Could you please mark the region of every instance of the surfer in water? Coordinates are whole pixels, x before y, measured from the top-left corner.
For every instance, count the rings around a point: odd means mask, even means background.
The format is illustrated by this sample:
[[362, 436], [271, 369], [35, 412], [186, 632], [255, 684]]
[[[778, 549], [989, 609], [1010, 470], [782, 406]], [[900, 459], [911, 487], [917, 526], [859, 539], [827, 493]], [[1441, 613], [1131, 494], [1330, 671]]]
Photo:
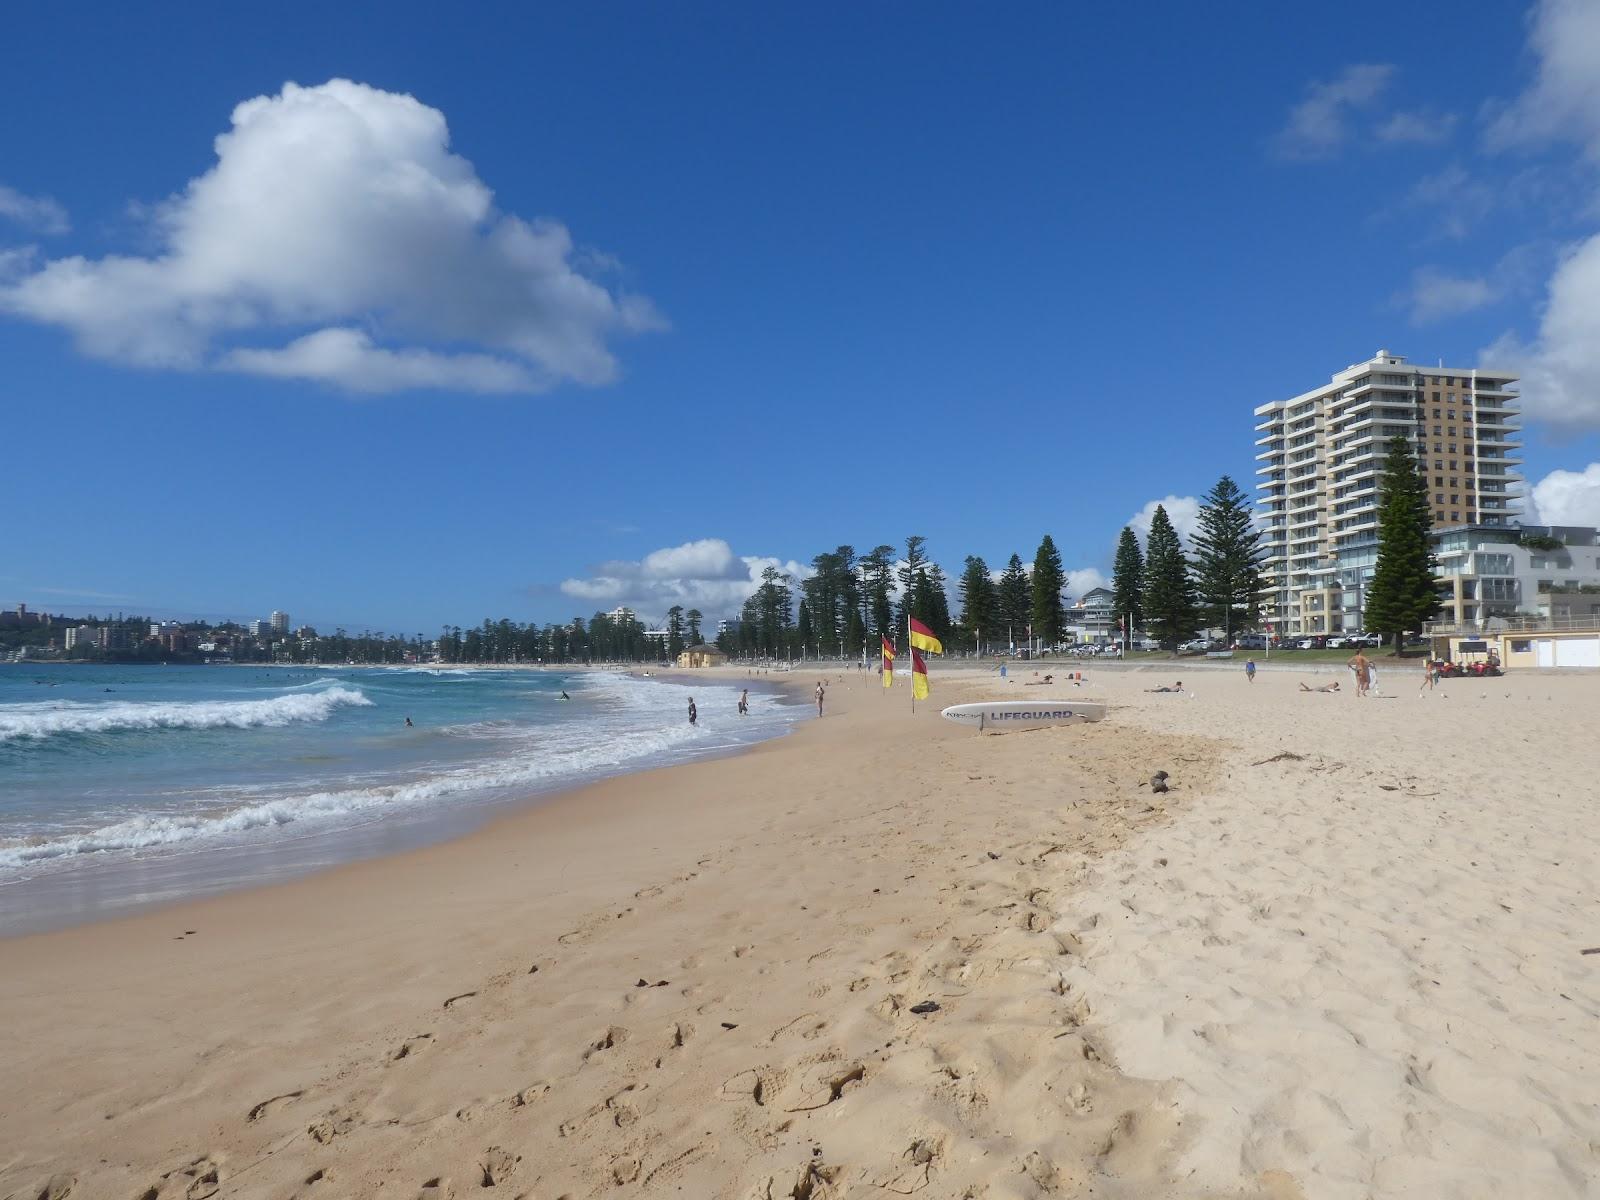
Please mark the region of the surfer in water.
[[697, 724], [697, 708], [692, 697], [688, 701], [688, 717], [689, 723], [692, 727]]
[[569, 700], [572, 698], [563, 690], [560, 694], [560, 698], [563, 700]]
[[407, 715], [404, 720], [405, 727], [410, 728], [414, 728], [412, 719]]

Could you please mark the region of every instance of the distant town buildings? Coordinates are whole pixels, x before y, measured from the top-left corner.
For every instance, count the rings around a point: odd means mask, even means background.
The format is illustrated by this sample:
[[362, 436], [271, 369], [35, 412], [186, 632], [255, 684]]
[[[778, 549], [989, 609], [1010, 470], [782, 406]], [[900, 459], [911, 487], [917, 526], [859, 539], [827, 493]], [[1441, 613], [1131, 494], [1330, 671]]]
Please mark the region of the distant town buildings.
[[275, 610], [270, 615], [269, 619], [270, 631], [274, 634], [281, 636], [289, 633], [290, 619], [287, 613]]

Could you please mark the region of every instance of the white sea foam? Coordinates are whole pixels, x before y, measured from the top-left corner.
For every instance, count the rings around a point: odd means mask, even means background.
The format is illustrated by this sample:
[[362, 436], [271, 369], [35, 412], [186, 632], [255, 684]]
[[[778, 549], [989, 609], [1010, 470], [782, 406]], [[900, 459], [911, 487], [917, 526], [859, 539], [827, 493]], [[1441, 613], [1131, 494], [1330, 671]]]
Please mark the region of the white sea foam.
[[372, 704], [360, 690], [336, 686], [325, 690], [277, 696], [268, 699], [231, 701], [81, 703], [73, 702], [30, 703], [0, 706], [0, 742], [26, 739], [39, 740], [66, 734], [104, 733], [135, 730], [278, 727], [295, 723], [326, 720], [341, 705], [366, 706]]
[[[788, 717], [765, 697], [751, 697], [766, 718], [742, 723], [731, 715], [733, 690], [702, 688], [596, 675], [582, 686], [599, 704], [595, 719], [516, 730], [497, 723], [495, 733], [514, 743], [507, 753], [485, 762], [446, 769], [410, 781], [245, 800], [236, 806], [195, 813], [141, 815], [79, 833], [0, 845], [0, 871], [10, 872], [86, 855], [159, 849], [198, 849], [235, 842], [255, 831], [291, 825], [321, 824], [334, 828], [364, 823], [391, 813], [456, 801], [513, 796], [540, 788], [611, 773], [686, 753], [712, 753], [732, 748], [727, 736], [736, 729], [748, 738], [771, 732]], [[715, 713], [693, 728], [678, 716], [677, 702], [698, 690], [711, 696], [727, 691]]]

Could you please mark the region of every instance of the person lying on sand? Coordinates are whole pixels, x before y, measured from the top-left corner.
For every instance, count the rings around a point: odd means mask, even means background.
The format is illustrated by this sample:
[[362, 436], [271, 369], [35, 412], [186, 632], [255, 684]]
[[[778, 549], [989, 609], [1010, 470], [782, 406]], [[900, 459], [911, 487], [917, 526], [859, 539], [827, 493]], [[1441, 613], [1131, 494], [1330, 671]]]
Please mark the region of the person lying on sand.
[[1175, 685], [1171, 687], [1164, 686], [1152, 689], [1144, 689], [1148, 693], [1153, 693], [1157, 694], [1166, 693], [1180, 693], [1184, 690], [1182, 685], [1181, 681], [1175, 681]]
[[1338, 692], [1340, 689], [1338, 681], [1334, 681], [1322, 686], [1313, 689], [1302, 682], [1298, 685], [1302, 692], [1313, 693], [1327, 693]]

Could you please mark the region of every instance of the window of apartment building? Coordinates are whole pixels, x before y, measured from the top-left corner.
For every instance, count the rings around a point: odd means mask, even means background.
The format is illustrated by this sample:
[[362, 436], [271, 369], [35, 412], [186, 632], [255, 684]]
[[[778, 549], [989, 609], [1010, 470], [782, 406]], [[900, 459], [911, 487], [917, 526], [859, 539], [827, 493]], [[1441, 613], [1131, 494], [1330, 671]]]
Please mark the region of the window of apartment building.
[[1451, 522], [1459, 522], [1461, 518], [1460, 517], [1459, 511], [1453, 511], [1450, 516]]
[[1435, 476], [1434, 480], [1436, 488], [1442, 488], [1444, 485], [1444, 476]]
[[[1438, 404], [1440, 401], [1440, 392], [1436, 390], [1431, 393], [1431, 399], [1434, 404]], [[1440, 416], [1439, 411], [1436, 407], [1434, 411], [1434, 417]]]
[[[1448, 463], [1449, 470], [1456, 471], [1458, 466], [1458, 461], [1452, 458]], [[1452, 452], [1456, 451], [1454, 446], [1451, 447]]]
[[1433, 426], [1433, 435], [1437, 437], [1442, 435], [1442, 429], [1440, 425], [1437, 424]]
[[1452, 494], [1450, 498], [1450, 502], [1452, 505], [1456, 505], [1460, 503], [1459, 498], [1459, 494]]
[[1437, 493], [1435, 497], [1435, 503], [1442, 506], [1444, 502], [1444, 493]]
[[1433, 442], [1433, 451], [1436, 455], [1443, 453], [1443, 447], [1441, 442]]

